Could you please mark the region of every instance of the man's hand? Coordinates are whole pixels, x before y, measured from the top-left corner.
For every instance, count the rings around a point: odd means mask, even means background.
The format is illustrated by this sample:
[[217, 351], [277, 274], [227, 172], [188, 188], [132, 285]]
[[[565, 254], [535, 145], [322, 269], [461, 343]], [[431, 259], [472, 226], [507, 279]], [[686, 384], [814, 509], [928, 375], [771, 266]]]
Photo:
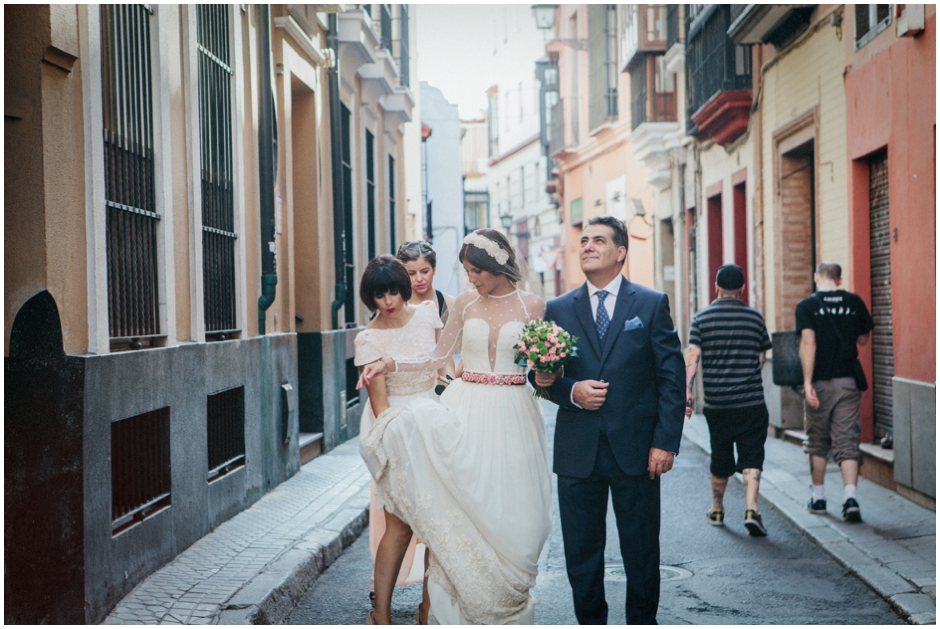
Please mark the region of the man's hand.
[[357, 383], [357, 390], [360, 390], [369, 384], [373, 378], [383, 375], [387, 372], [387, 367], [383, 359], [380, 359], [363, 366], [360, 377]]
[[648, 470], [650, 474], [650, 478], [653, 479], [664, 474], [673, 468], [674, 454], [658, 448], [652, 447], [649, 453], [649, 459]]
[[804, 383], [804, 396], [806, 401], [808, 405], [814, 409], [819, 408], [820, 404], [817, 395], [813, 386], [811, 382], [806, 382], [808, 383]]
[[694, 410], [695, 406], [695, 395], [693, 390], [687, 389], [686, 409], [685, 414], [687, 418], [691, 416]]
[[551, 373], [535, 372], [535, 385], [542, 387], [551, 387], [555, 382], [563, 374], [563, 368], [559, 368], [556, 372]]
[[591, 380], [584, 380], [576, 383], [573, 388], [573, 397], [575, 402], [585, 410], [598, 410], [603, 404], [606, 398], [608, 383]]

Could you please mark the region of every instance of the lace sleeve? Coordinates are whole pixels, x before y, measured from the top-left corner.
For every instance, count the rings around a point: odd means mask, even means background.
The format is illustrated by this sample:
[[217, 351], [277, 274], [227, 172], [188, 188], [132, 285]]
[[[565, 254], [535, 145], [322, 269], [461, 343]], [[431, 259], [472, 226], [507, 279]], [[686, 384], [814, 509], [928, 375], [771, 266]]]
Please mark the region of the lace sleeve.
[[541, 319], [545, 317], [546, 305], [544, 300], [536, 295], [531, 293], [520, 293], [520, 297], [525, 308], [528, 321], [532, 321], [536, 319]]
[[395, 360], [396, 370], [405, 372], [425, 370], [435, 370], [446, 366], [448, 361], [453, 354], [462, 337], [465, 309], [478, 298], [477, 292], [465, 292], [458, 296], [449, 312], [447, 319], [435, 348], [432, 352], [415, 356], [390, 356]]
[[358, 366], [362, 366], [380, 359], [383, 357], [381, 349], [379, 345], [373, 337], [369, 330], [364, 330], [356, 336], [354, 343], [355, 349], [354, 365]]
[[[422, 313], [428, 320], [430, 327], [436, 330], [440, 329], [444, 327], [444, 323], [441, 316], [438, 313], [438, 309], [436, 303], [432, 301], [425, 301], [420, 304], [419, 308], [423, 309]], [[446, 319], [446, 309], [444, 315], [444, 319]]]

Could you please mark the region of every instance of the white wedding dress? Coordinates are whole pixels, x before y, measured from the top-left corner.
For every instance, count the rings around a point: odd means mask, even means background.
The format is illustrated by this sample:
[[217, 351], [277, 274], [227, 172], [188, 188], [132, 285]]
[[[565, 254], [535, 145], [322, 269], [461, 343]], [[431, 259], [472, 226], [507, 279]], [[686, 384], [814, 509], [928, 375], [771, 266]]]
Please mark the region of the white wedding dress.
[[[431, 553], [428, 589], [431, 601], [429, 622], [444, 624], [534, 624], [534, 600], [528, 592], [535, 584], [539, 556], [551, 527], [551, 487], [543, 418], [530, 385], [487, 384], [456, 380], [444, 391], [439, 403], [428, 399], [412, 400], [405, 408], [393, 407], [383, 411], [360, 440], [360, 451], [377, 483], [377, 492], [386, 508], [409, 524]], [[518, 291], [499, 297], [482, 296], [473, 291], [458, 295], [435, 351], [418, 357], [394, 356], [398, 372], [439, 368], [460, 342], [465, 373], [521, 376], [525, 370], [514, 363], [515, 344], [524, 323], [544, 315], [544, 302], [536, 296]]]

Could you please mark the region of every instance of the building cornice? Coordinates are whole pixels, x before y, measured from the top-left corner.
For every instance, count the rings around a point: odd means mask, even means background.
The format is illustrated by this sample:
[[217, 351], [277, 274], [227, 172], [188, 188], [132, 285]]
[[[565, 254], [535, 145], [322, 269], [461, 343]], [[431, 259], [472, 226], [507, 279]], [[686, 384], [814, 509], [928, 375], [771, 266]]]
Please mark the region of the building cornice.
[[489, 165], [493, 166], [527, 147], [533, 143], [539, 140], [541, 134], [538, 133], [505, 152], [493, 158], [489, 161]]

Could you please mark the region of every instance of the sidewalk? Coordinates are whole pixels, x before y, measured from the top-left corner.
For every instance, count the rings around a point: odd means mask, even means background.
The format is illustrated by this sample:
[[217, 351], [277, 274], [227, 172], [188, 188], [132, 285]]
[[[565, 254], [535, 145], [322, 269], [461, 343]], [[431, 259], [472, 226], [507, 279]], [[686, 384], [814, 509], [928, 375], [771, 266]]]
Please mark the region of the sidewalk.
[[[178, 557], [143, 581], [122, 600], [105, 620], [105, 624], [277, 624], [287, 617], [305, 591], [360, 533], [366, 524], [369, 495], [369, 475], [358, 453], [358, 439], [354, 439], [301, 467], [300, 472], [181, 553]], [[842, 479], [835, 465], [828, 466], [826, 481], [830, 512], [827, 516], [811, 515], [805, 507], [809, 497], [809, 470], [800, 446], [768, 437], [760, 495], [840, 563], [888, 601], [912, 624], [936, 623], [936, 514], [881, 486], [863, 479], [859, 483], [859, 498], [864, 522], [850, 525], [841, 520]], [[684, 436], [707, 452], [711, 451], [704, 416], [695, 415], [685, 423]]]
[[185, 550], [171, 562], [145, 579], [121, 601], [105, 620], [105, 624], [277, 624], [287, 617], [309, 586], [358, 536], [367, 523], [370, 476], [358, 452], [358, 439], [354, 439], [304, 465], [296, 475], [278, 486], [250, 507], [227, 521]]
[[[877, 484], [861, 478], [858, 488], [863, 523], [849, 524], [841, 520], [842, 480], [837, 465], [827, 465], [826, 483], [829, 513], [825, 516], [808, 513], [807, 506], [810, 496], [809, 467], [801, 447], [769, 436], [759, 494], [837, 561], [889, 602], [911, 624], [936, 624], [936, 514]], [[709, 436], [704, 416], [697, 414], [685, 422], [684, 436], [710, 454]]]

